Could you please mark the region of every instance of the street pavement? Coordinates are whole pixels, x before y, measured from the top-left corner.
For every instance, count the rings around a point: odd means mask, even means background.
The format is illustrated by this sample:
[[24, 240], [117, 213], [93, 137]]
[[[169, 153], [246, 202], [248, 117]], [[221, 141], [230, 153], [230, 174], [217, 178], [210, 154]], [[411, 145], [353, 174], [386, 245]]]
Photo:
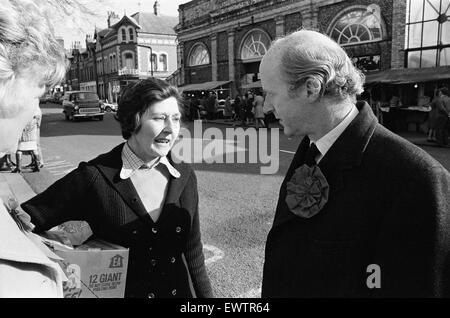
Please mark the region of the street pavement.
[[[207, 268], [217, 297], [259, 297], [261, 284], [265, 240], [273, 220], [279, 188], [301, 138], [286, 138], [278, 125], [272, 124], [272, 130], [279, 132], [278, 143], [279, 168], [274, 174], [264, 175], [260, 173], [261, 166], [267, 166], [259, 161], [255, 163], [210, 163], [201, 162], [193, 164], [198, 180], [200, 218]], [[65, 122], [60, 105], [48, 104], [42, 105], [43, 119], [41, 131], [41, 142], [45, 167], [39, 172], [23, 171], [21, 179], [14, 175], [3, 172], [0, 176], [0, 194], [7, 192], [7, 183], [18, 192], [16, 184], [22, 182], [21, 186], [26, 191], [31, 189], [37, 194], [75, 168], [80, 161], [87, 161], [99, 154], [108, 151], [123, 141], [118, 123], [113, 119], [113, 114], [106, 114], [104, 121], [89, 120], [76, 122]], [[203, 150], [210, 145], [216, 143], [224, 145], [223, 152], [227, 152], [227, 144], [233, 153], [244, 152], [248, 162], [250, 145], [240, 145], [226, 138], [226, 128], [232, 128], [233, 122], [221, 120], [210, 122], [203, 122], [200, 139], [192, 138], [183, 141], [200, 141]], [[426, 135], [409, 132], [402, 135], [428, 152], [450, 170], [450, 149], [440, 148], [426, 141]], [[223, 135], [223, 139], [203, 135], [207, 128], [214, 128]], [[185, 128], [192, 133], [194, 129], [192, 122], [185, 124]], [[246, 133], [252, 131], [256, 134], [255, 128], [247, 128]], [[221, 157], [221, 153], [213, 153], [215, 159]], [[261, 130], [257, 136], [262, 136]]]

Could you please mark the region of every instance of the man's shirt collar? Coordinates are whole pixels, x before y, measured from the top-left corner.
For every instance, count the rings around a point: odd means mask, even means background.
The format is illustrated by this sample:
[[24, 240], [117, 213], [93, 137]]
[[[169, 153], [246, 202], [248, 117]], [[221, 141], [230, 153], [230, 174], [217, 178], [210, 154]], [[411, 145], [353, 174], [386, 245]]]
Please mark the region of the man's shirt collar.
[[180, 178], [180, 172], [173, 167], [169, 161], [166, 156], [160, 157], [155, 161], [148, 163], [146, 163], [139, 158], [131, 149], [126, 142], [122, 150], [122, 168], [120, 174], [120, 178], [125, 179], [129, 178], [135, 171], [140, 169], [149, 170], [155, 167], [159, 164], [165, 165], [170, 174], [175, 178]]
[[317, 147], [321, 154], [316, 159], [317, 163], [322, 159], [331, 147], [359, 113], [355, 105], [353, 105], [352, 109], [344, 119], [333, 129], [321, 138], [316, 141], [311, 140], [310, 143], [315, 143]]

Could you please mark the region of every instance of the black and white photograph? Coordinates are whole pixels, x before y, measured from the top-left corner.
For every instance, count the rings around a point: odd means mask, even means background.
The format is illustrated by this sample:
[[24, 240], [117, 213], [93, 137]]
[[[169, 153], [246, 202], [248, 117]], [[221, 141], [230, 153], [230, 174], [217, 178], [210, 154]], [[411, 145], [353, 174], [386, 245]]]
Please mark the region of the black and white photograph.
[[26, 0], [0, 0], [0, 298], [88, 298], [145, 299], [149, 307], [160, 299], [175, 301], [168, 311], [209, 315], [238, 312], [263, 314], [278, 311], [277, 299], [295, 306], [295, 299], [361, 299], [450, 298], [450, 0]]

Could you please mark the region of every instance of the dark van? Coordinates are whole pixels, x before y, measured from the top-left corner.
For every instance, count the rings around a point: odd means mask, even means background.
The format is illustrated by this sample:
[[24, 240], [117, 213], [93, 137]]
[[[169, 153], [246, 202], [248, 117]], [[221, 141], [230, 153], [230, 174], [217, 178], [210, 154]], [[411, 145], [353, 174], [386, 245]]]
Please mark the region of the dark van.
[[103, 105], [99, 99], [98, 95], [94, 92], [84, 91], [67, 91], [64, 95], [62, 102], [63, 110], [66, 120], [74, 121], [75, 119], [83, 117], [86, 118], [96, 118], [103, 121], [104, 112]]

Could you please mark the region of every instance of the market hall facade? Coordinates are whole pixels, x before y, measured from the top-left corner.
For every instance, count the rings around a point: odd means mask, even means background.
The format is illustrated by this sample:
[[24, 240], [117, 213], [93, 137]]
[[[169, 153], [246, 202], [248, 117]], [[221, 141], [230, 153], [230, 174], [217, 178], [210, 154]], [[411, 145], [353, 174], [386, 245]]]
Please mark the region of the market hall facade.
[[186, 93], [202, 90], [217, 90], [221, 99], [230, 94], [232, 99], [237, 94], [242, 94], [249, 90], [260, 88], [259, 65], [262, 58], [274, 40], [302, 28], [315, 30], [330, 36], [344, 48], [357, 66], [366, 74], [366, 100], [383, 108], [389, 106], [393, 97], [398, 97], [400, 106], [421, 106], [431, 99], [436, 88], [450, 85], [450, 0], [352, 0], [348, 1], [330, 0], [309, 1], [303, 0], [257, 0], [245, 1], [223, 0], [194, 0], [179, 6], [179, 23], [175, 29], [178, 41], [178, 71], [168, 79]]

